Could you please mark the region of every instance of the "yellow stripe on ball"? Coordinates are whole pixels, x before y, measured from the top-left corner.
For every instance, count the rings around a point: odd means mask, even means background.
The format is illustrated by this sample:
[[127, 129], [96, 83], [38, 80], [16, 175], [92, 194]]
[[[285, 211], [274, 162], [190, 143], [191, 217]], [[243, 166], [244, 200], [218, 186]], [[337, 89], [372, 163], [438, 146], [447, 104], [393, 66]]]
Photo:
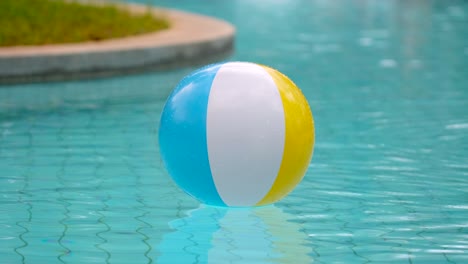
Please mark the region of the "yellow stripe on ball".
[[277, 177], [270, 191], [256, 205], [263, 205], [272, 203], [280, 199], [289, 193], [302, 179], [309, 165], [312, 156], [315, 134], [312, 114], [310, 108], [306, 99], [300, 90], [291, 80], [281, 73], [273, 69], [266, 66], [260, 65], [271, 75], [279, 91], [283, 105], [285, 117], [285, 142], [284, 151], [280, 168]]

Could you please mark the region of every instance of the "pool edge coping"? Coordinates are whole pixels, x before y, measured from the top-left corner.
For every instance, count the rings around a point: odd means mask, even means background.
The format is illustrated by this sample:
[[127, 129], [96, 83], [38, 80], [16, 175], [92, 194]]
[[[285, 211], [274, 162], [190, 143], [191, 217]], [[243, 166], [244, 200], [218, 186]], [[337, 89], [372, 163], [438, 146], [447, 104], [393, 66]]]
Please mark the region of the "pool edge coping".
[[[91, 41], [79, 43], [45, 45], [41, 46], [17, 46], [0, 48], [0, 84], [88, 78], [107, 76], [152, 70], [162, 70], [211, 62], [225, 57], [232, 53], [234, 48], [235, 28], [229, 23], [219, 19], [178, 10], [152, 7], [150, 12], [167, 18], [171, 25], [169, 29], [140, 35], [96, 42]], [[118, 4], [133, 13], [140, 13], [149, 9], [145, 5], [133, 4]]]

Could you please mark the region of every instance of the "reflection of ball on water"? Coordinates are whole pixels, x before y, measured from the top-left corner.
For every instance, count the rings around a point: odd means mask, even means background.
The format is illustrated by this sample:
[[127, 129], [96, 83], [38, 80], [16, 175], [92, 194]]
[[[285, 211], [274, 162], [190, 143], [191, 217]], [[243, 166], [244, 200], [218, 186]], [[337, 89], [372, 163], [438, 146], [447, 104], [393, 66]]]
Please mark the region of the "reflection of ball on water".
[[314, 142], [314, 128], [312, 116], [308, 103], [299, 89], [286, 76], [271, 68], [251, 63], [237, 62], [211, 65], [196, 71], [183, 79], [168, 98], [162, 114], [159, 133], [160, 152], [165, 166], [176, 183], [187, 192], [206, 204], [222, 206], [249, 206], [270, 204], [287, 195], [302, 179], [308, 167], [312, 154]]

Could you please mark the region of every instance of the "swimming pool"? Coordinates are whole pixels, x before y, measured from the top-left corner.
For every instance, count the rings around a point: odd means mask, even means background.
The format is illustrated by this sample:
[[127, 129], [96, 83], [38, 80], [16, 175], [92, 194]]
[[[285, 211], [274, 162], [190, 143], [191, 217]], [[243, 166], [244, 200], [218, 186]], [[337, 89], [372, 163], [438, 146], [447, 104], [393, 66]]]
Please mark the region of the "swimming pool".
[[337, 4], [333, 1], [270, 1], [266, 4], [251, 0], [225, 1], [161, 1], [157, 4], [218, 16], [235, 24], [238, 29], [237, 50], [231, 60], [247, 60], [269, 65], [289, 75], [304, 92], [314, 113], [316, 129], [316, 146], [310, 168], [301, 184], [286, 198], [273, 206], [250, 209], [225, 209], [203, 206], [179, 190], [164, 171], [159, 157], [157, 137], [159, 116], [166, 97], [177, 82], [192, 69], [85, 81], [1, 86], [0, 94], [0, 263], [221, 263], [227, 262], [250, 263], [468, 263], [468, 57], [468, 3], [464, 1], [352, 1]]

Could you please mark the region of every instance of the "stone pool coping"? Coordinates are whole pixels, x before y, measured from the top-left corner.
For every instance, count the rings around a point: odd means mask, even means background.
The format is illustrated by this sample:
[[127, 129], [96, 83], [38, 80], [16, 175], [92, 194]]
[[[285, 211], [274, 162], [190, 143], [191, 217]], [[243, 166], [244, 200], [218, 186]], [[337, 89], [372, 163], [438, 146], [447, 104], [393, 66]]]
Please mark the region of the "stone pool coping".
[[[201, 15], [169, 9], [151, 8], [153, 14], [162, 15], [168, 19], [171, 25], [169, 29], [151, 33], [117, 39], [113, 39], [96, 42], [88, 42], [68, 44], [59, 44], [39, 46], [24, 46], [4, 47], [0, 48], [0, 83], [10, 83], [57, 80], [75, 79], [135, 72], [152, 69], [153, 70], [169, 69], [177, 67], [201, 64], [220, 59], [230, 54], [234, 47], [235, 28], [230, 24], [221, 20]], [[149, 7], [136, 4], [125, 4], [124, 8], [136, 13], [145, 12]]]

